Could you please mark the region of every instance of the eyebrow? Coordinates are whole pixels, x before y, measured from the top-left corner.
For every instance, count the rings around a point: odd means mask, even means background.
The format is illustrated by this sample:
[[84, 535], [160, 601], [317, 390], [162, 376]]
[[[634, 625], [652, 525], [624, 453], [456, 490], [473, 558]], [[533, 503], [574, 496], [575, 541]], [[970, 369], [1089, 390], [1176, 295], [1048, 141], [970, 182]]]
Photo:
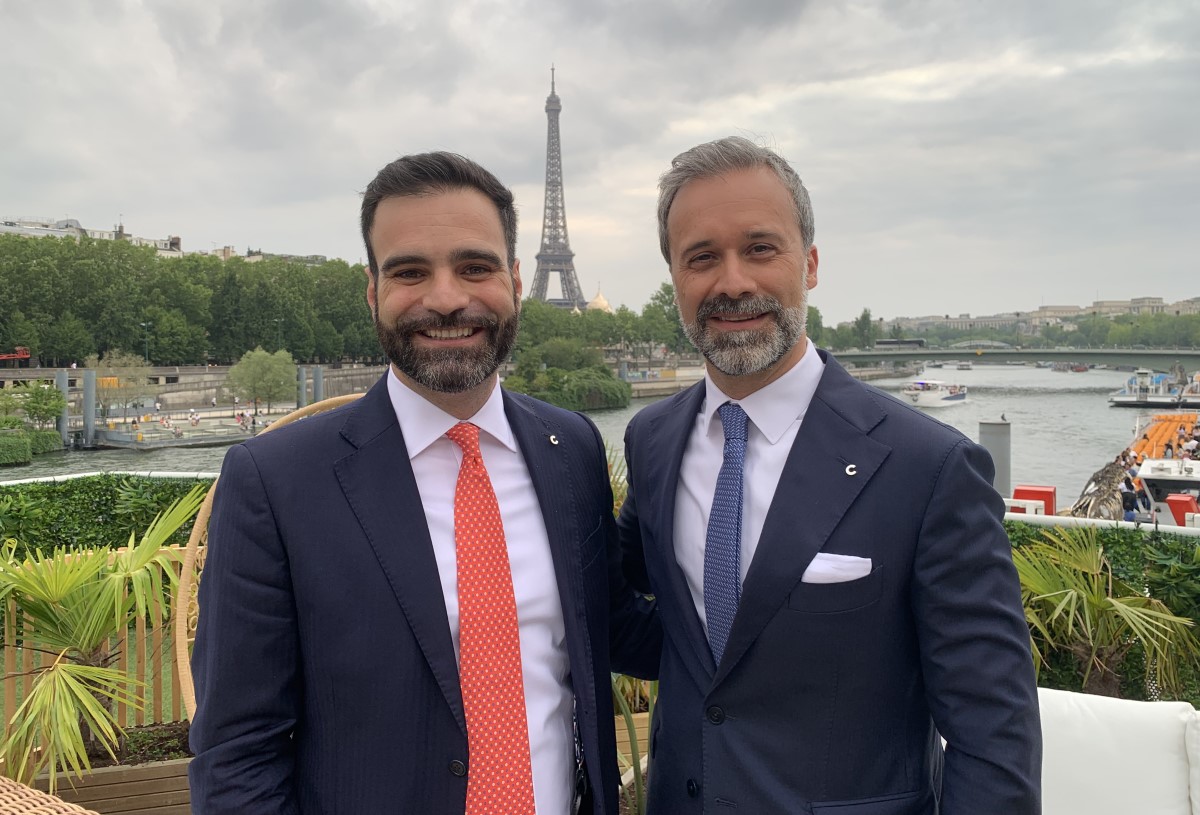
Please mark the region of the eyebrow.
[[455, 264], [473, 260], [485, 262], [496, 266], [505, 267], [504, 263], [499, 255], [489, 250], [477, 249], [458, 249], [453, 251], [450, 256], [451, 262]]
[[[776, 241], [782, 240], [781, 234], [768, 230], [752, 230], [744, 233], [744, 238], [751, 241], [756, 240], [768, 239]], [[711, 248], [714, 244], [713, 240], [707, 239], [696, 242], [685, 247], [680, 251], [683, 256], [702, 249]]]
[[773, 231], [765, 230], [753, 230], [745, 233], [746, 240], [753, 240], [768, 239], [778, 241], [782, 240], [782, 236], [780, 234]]
[[689, 245], [683, 248], [680, 253], [682, 255], [687, 255], [698, 250], [711, 247], [713, 245], [713, 241], [706, 239]]
[[[469, 248], [465, 249], [457, 249], [451, 252], [449, 259], [452, 264], [457, 264], [469, 261], [479, 261], [502, 267], [506, 267], [499, 255], [488, 250]], [[429, 257], [421, 254], [409, 254], [389, 257], [380, 264], [380, 271], [389, 271], [397, 267], [406, 266], [428, 266], [433, 265]]]

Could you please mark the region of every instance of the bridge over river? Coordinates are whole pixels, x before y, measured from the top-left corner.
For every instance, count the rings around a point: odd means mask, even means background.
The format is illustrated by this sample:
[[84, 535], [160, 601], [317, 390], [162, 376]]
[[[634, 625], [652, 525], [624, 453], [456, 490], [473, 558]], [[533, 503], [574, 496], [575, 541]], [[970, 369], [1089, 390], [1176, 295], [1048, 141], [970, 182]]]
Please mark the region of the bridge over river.
[[1052, 348], [998, 348], [976, 349], [885, 348], [881, 349], [840, 351], [836, 355], [840, 361], [857, 365], [877, 365], [889, 362], [946, 361], [969, 361], [1000, 364], [1011, 362], [1059, 361], [1132, 368], [1143, 367], [1166, 373], [1180, 363], [1188, 373], [1200, 370], [1200, 348], [1088, 348], [1056, 347]]

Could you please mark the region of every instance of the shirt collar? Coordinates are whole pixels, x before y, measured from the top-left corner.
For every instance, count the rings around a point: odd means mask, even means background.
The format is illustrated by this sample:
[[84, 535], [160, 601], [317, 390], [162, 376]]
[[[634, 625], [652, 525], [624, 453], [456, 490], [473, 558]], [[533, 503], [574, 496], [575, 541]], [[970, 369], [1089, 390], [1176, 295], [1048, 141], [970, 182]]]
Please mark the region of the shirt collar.
[[[393, 369], [389, 365], [387, 383], [389, 396], [403, 435], [410, 460], [420, 454], [436, 441], [445, 436], [446, 432], [460, 421], [424, 398], [397, 377]], [[468, 420], [512, 452], [517, 452], [516, 442], [504, 411], [501, 389], [497, 383], [484, 405]]]
[[824, 365], [813, 343], [806, 340], [806, 350], [800, 361], [774, 381], [742, 399], [736, 401], [727, 395], [713, 382], [706, 369], [705, 376], [705, 400], [700, 409], [701, 432], [707, 435], [712, 429], [718, 408], [727, 401], [737, 402], [745, 411], [750, 421], [772, 445], [777, 443], [793, 423], [803, 419], [824, 370]]

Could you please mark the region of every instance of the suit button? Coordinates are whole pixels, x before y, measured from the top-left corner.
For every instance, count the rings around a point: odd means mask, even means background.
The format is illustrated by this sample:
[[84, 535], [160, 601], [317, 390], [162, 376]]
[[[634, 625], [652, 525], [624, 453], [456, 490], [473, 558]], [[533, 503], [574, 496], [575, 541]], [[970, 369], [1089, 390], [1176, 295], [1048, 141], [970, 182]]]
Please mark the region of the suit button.
[[450, 772], [454, 775], [460, 777], [467, 775], [467, 767], [465, 763], [459, 760], [453, 760], [449, 766]]
[[688, 796], [692, 798], [698, 797], [699, 793], [699, 784], [693, 779], [688, 779], [686, 787]]
[[713, 705], [707, 709], [707, 717], [709, 722], [715, 725], [721, 724], [725, 719], [725, 713], [721, 707]]

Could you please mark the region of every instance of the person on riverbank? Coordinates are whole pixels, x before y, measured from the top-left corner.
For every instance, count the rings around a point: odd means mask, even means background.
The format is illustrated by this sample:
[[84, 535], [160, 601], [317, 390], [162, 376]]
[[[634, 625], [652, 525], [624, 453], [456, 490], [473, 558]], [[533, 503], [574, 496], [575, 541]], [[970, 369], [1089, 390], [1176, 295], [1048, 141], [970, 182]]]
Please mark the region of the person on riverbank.
[[660, 183], [658, 232], [686, 335], [707, 359], [703, 382], [638, 412], [626, 431], [628, 494], [619, 518], [625, 573], [656, 597], [662, 613], [665, 638], [650, 755], [648, 810], [653, 815], [704, 813], [866, 812], [911, 815], [996, 813], [1034, 815], [1040, 811], [1041, 736], [1029, 636], [989, 454], [957, 431], [849, 376], [831, 355], [814, 347], [806, 338], [807, 291], [817, 284], [818, 256], [808, 193], [790, 165], [771, 151], [736, 136], [698, 146], [676, 157]]
[[647, 674], [657, 663], [653, 606], [631, 593], [609, 600], [606, 548], [615, 531], [604, 446], [587, 418], [499, 388], [497, 371], [515, 343], [521, 290], [513, 196], [489, 171], [458, 155], [434, 153], [403, 157], [383, 168], [363, 194], [362, 225], [368, 260], [367, 297], [390, 369], [362, 399], [234, 446], [226, 456], [212, 515], [193, 662], [198, 709], [192, 723], [191, 806], [202, 813], [424, 812], [475, 815], [582, 812], [616, 815], [618, 782], [608, 652], [610, 621], [616, 635], [645, 644]]

